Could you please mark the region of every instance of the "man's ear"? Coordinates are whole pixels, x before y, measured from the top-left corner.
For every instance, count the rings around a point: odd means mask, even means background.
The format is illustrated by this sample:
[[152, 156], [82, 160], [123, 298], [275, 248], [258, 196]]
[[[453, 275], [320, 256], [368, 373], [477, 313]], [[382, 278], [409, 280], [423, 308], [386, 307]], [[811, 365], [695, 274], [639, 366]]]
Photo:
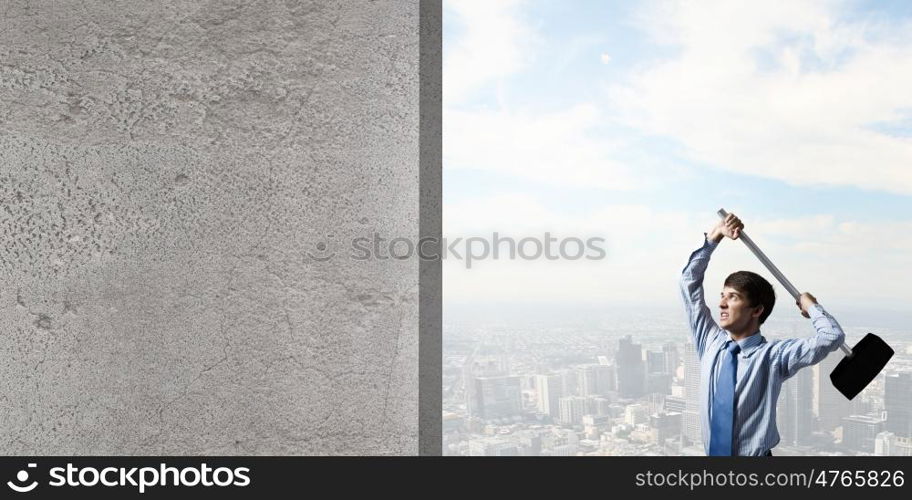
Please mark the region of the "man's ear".
[[753, 311], [751, 315], [753, 317], [759, 318], [763, 313], [765, 309], [765, 307], [761, 304], [757, 306], [756, 305], [754, 313]]

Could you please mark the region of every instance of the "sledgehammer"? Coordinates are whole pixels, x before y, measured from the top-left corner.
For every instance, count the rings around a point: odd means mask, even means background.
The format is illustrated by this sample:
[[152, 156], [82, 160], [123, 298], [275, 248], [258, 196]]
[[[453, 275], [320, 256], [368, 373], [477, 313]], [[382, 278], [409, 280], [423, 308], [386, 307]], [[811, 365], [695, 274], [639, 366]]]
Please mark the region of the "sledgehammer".
[[[845, 355], [830, 375], [830, 379], [836, 389], [851, 401], [859, 393], [877, 376], [894, 354], [894, 350], [879, 337], [871, 333], [867, 333], [863, 339], [850, 350], [845, 344], [839, 345]], [[739, 238], [765, 266], [797, 301], [801, 294], [757, 246], [747, 234], [742, 231]], [[723, 209], [719, 209], [717, 213], [723, 219], [729, 214]]]

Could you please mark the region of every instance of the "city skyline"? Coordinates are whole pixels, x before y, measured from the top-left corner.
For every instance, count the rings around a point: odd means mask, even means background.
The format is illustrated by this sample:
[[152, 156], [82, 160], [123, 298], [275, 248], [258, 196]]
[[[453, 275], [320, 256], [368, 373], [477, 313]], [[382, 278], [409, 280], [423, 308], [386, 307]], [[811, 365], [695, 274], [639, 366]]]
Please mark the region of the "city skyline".
[[[444, 350], [444, 454], [459, 455], [703, 455], [699, 428], [695, 378], [700, 374], [686, 327], [626, 333], [634, 325], [618, 324], [615, 328], [593, 329], [505, 325], [465, 327], [445, 325]], [[851, 402], [834, 389], [827, 375], [843, 356], [837, 350], [815, 366], [804, 369], [784, 383], [778, 404], [777, 426], [782, 440], [774, 450], [775, 455], [907, 455], [912, 452], [912, 390], [912, 342], [904, 341], [897, 344], [897, 354], [880, 376]], [[800, 336], [801, 322], [774, 325], [786, 336]], [[461, 392], [462, 387], [489, 387], [487, 394]]]

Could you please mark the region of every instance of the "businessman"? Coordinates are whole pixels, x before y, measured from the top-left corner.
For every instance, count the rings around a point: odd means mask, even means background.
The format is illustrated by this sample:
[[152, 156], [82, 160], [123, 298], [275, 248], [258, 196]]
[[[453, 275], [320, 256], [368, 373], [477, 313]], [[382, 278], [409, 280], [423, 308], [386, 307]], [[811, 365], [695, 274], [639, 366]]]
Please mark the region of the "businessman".
[[829, 315], [810, 293], [802, 293], [797, 303], [802, 315], [811, 319], [817, 335], [804, 338], [769, 341], [761, 335], [760, 327], [772, 312], [775, 301], [774, 289], [763, 277], [748, 271], [738, 271], [728, 276], [724, 282], [719, 301], [719, 323], [715, 322], [704, 298], [703, 279], [711, 254], [723, 238], [738, 239], [745, 225], [733, 214], [729, 214], [707, 233], [702, 247], [693, 252], [682, 274], [681, 289], [689, 323], [700, 364], [699, 404], [702, 433], [706, 454], [713, 456], [772, 456], [771, 450], [780, 440], [776, 424], [776, 405], [782, 383], [801, 369], [818, 363], [843, 342], [845, 334], [835, 319]]

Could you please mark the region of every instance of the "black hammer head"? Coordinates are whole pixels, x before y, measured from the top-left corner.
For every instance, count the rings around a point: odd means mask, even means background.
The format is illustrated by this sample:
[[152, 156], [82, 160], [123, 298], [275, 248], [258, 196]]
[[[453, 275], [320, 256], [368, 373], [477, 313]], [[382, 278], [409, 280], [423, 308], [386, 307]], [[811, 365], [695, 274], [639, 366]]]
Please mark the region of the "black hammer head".
[[894, 354], [894, 350], [880, 338], [869, 332], [852, 350], [852, 356], [843, 358], [837, 365], [830, 375], [833, 386], [846, 397], [851, 400], [867, 386], [881, 371]]

